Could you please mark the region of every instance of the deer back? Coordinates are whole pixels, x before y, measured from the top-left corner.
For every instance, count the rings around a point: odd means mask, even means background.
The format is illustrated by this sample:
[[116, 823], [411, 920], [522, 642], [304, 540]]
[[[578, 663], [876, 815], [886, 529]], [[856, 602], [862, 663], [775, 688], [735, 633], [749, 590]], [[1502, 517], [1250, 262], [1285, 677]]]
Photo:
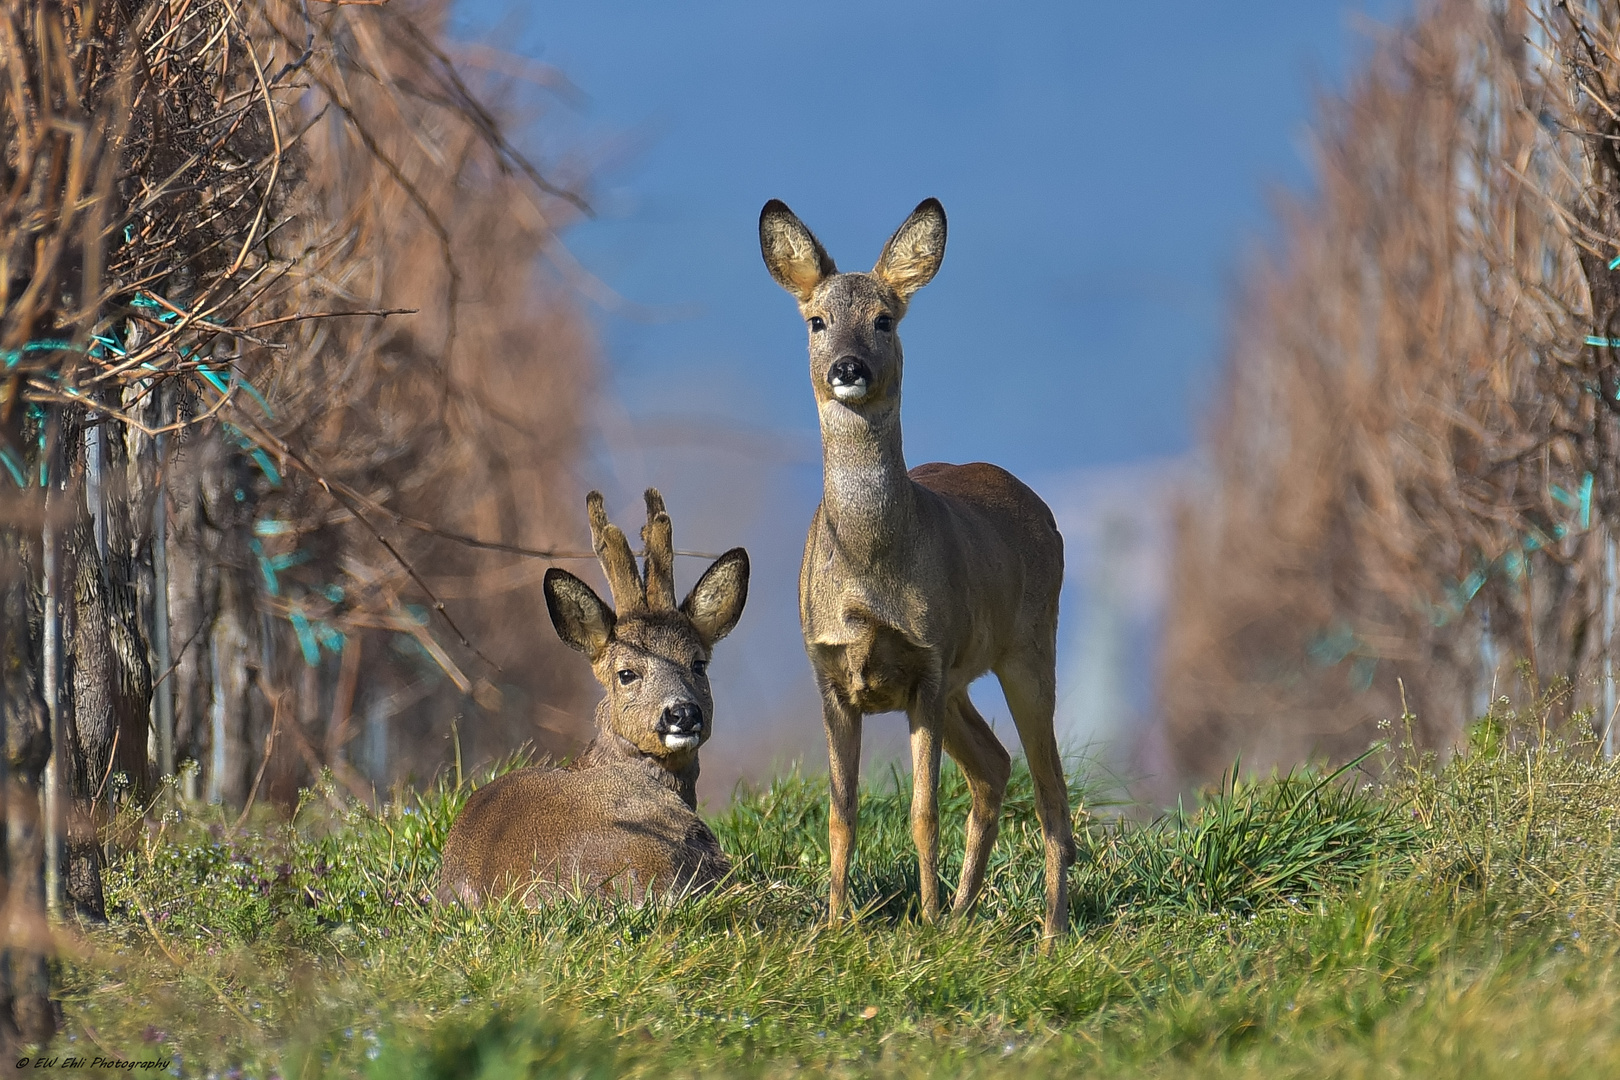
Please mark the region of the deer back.
[[441, 900], [475, 904], [486, 898], [516, 893], [529, 905], [571, 893], [622, 895], [638, 903], [649, 896], [706, 889], [725, 876], [731, 866], [707, 824], [657, 778], [656, 767], [631, 761], [578, 770], [533, 767], [508, 773], [475, 792], [455, 822], [446, 844], [438, 895]]

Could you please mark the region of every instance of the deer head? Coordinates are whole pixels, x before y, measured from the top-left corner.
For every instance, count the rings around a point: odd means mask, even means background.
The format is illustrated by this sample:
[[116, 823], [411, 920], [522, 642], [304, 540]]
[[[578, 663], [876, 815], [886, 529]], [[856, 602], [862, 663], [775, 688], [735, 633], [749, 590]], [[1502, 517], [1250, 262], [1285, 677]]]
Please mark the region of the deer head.
[[547, 570], [543, 586], [550, 617], [563, 643], [585, 654], [608, 697], [597, 712], [601, 736], [615, 737], [637, 753], [656, 760], [672, 772], [681, 772], [694, 763], [698, 749], [711, 735], [713, 699], [706, 671], [714, 645], [734, 628], [745, 605], [749, 572], [748, 556], [741, 547], [726, 552], [705, 571], [683, 601], [675, 603], [671, 522], [658, 490], [646, 490], [647, 519], [642, 535], [646, 566], [640, 575], [624, 532], [607, 520], [600, 492], [590, 492], [587, 501], [593, 544], [610, 587], [614, 604], [605, 603], [586, 582], [559, 568]]
[[821, 243], [782, 201], [772, 200], [764, 206], [759, 223], [762, 254], [773, 278], [796, 299], [808, 327], [812, 382], [819, 407], [833, 400], [865, 414], [898, 404], [902, 367], [902, 350], [896, 329], [913, 294], [934, 278], [944, 256], [947, 227], [942, 205], [931, 197], [920, 204], [888, 241], [871, 273], [840, 273]]

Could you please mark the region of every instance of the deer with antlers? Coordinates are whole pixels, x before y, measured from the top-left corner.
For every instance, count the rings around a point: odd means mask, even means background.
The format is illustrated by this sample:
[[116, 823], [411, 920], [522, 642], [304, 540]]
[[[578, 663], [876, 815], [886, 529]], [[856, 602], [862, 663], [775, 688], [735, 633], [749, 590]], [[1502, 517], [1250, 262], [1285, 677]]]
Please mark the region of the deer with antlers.
[[726, 552], [705, 571], [684, 601], [675, 603], [671, 522], [658, 491], [646, 491], [645, 570], [640, 575], [624, 533], [607, 520], [600, 492], [587, 497], [593, 545], [614, 597], [610, 607], [581, 579], [558, 568], [548, 570], [542, 584], [551, 620], [563, 642], [586, 655], [607, 696], [596, 707], [596, 738], [567, 768], [531, 767], [507, 773], [473, 793], [446, 840], [438, 896], [470, 903], [520, 890], [530, 904], [566, 892], [615, 893], [634, 897], [708, 888], [730, 869], [711, 830], [695, 812], [698, 752], [712, 732], [713, 700], [706, 673], [713, 646], [735, 627], [746, 601], [750, 562], [741, 547]]
[[763, 257], [772, 277], [796, 299], [808, 327], [811, 374], [824, 448], [824, 494], [809, 530], [800, 576], [800, 624], [822, 700], [830, 761], [831, 919], [838, 920], [847, 905], [848, 876], [857, 832], [859, 748], [864, 714], [901, 710], [909, 716], [913, 772], [912, 829], [919, 859], [923, 918], [939, 919], [937, 780], [942, 749], [961, 767], [972, 795], [964, 858], [952, 912], [966, 914], [977, 899], [995, 838], [1010, 767], [1009, 755], [968, 697], [971, 682], [989, 670], [996, 674], [1019, 733], [1036, 789], [1036, 809], [1045, 844], [1045, 941], [1068, 928], [1067, 869], [1074, 860], [1070, 803], [1054, 729], [1056, 625], [1063, 564], [1062, 541], [1049, 507], [1009, 472], [991, 464], [928, 464], [906, 470], [900, 426], [902, 351], [897, 329], [913, 294], [933, 278], [944, 256], [947, 220], [938, 200], [922, 202], [889, 240], [871, 273], [840, 273], [823, 246], [783, 202], [772, 200], [762, 210], [759, 226]]

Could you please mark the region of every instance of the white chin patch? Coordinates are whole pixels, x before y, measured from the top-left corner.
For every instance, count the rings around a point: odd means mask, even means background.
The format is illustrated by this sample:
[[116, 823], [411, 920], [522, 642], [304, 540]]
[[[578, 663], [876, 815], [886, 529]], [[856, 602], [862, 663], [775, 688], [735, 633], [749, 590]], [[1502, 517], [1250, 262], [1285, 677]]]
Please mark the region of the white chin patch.
[[832, 390], [836, 398], [842, 401], [858, 400], [866, 395], [868, 383], [864, 380], [860, 380], [854, 383], [833, 385]]
[[699, 744], [700, 738], [696, 735], [689, 734], [667, 733], [662, 738], [667, 748], [674, 750], [680, 750], [694, 747]]

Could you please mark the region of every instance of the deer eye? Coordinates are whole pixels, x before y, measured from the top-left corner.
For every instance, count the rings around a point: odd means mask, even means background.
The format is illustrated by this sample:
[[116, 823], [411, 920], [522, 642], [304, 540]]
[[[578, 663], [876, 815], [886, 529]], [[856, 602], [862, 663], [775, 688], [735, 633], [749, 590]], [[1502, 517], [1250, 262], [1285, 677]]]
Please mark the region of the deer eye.
[[826, 324], [823, 318], [819, 316], [812, 316], [809, 320], [809, 327], [812, 332], [820, 332], [826, 330]]
[[708, 666], [708, 661], [700, 659], [693, 661], [691, 666], [694, 674], [700, 677], [705, 676]]
[[630, 669], [621, 669], [616, 673], [620, 685], [629, 685], [638, 679], [639, 675], [634, 671]]
[[874, 321], [874, 326], [878, 331], [886, 333], [892, 331], [894, 324], [894, 319], [889, 315], [883, 314], [876, 317]]

